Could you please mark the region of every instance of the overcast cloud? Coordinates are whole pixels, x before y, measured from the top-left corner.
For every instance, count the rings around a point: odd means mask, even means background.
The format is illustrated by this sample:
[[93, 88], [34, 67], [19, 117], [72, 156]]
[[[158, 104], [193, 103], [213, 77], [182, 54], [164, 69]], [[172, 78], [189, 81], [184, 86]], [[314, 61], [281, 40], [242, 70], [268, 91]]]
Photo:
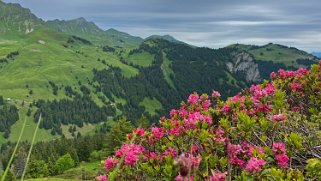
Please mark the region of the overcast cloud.
[[311, 0], [307, 1], [299, 0], [271, 0], [267, 1], [257, 0], [19, 0], [5, 0], [5, 2], [18, 2], [23, 6], [29, 8], [36, 15], [44, 20], [61, 19], [71, 19], [82, 17], [94, 22], [103, 29], [114, 28], [136, 36], [146, 37], [155, 34], [162, 35], [169, 34], [182, 41], [198, 46], [206, 46], [214, 48], [222, 47], [235, 43], [255, 44], [260, 45], [272, 42], [296, 47], [310, 52], [315, 51], [321, 51], [321, 0]]

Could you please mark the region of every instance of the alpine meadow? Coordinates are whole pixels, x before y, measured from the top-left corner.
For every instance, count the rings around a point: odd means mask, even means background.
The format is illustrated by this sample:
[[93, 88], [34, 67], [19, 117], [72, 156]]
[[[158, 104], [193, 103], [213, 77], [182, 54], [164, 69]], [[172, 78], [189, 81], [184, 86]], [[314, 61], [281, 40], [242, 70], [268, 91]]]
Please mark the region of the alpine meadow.
[[26, 180], [30, 181], [113, 180], [238, 181], [264, 181], [321, 180], [321, 93], [320, 28], [321, 15], [315, 7], [321, 6], [319, 1], [303, 2], [294, 2], [290, 6], [276, 0], [275, 5], [249, 0], [242, 2], [205, 1], [201, 2], [176, 0], [154, 1], [140, 0], [133, 2], [128, 0], [58, 1], [31, 1], [0, 0], [0, 181]]

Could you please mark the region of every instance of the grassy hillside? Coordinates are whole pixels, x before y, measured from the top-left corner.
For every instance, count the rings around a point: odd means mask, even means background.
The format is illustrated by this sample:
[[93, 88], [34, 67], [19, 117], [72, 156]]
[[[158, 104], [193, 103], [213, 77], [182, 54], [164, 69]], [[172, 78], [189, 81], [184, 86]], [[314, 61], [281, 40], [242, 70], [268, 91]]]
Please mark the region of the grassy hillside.
[[[76, 41], [72, 43], [67, 43], [71, 36], [43, 27], [41, 27], [26, 35], [20, 38], [0, 40], [0, 58], [6, 58], [11, 52], [18, 52], [18, 55], [8, 59], [8, 63], [0, 63], [0, 94], [7, 98], [13, 99], [14, 104], [20, 109], [20, 120], [12, 127], [12, 131], [10, 135], [9, 140], [13, 141], [17, 140], [23, 120], [27, 111], [27, 107], [22, 107], [20, 103], [24, 102], [27, 106], [35, 100], [40, 99], [47, 99], [51, 100], [56, 99], [66, 98], [63, 87], [70, 84], [75, 90], [79, 90], [79, 84], [88, 85], [88, 80], [92, 80], [92, 71], [94, 68], [98, 70], [105, 69], [111, 66], [120, 68], [125, 77], [131, 77], [138, 73], [137, 69], [128, 65], [124, 64], [120, 61], [118, 56], [114, 53], [102, 51], [101, 47], [90, 44], [85, 44], [80, 41]], [[24, 137], [27, 141], [31, 139], [35, 125], [33, 117], [29, 117]], [[39, 136], [39, 140], [45, 140], [52, 139], [48, 131], [40, 129]], [[59, 88], [57, 96], [53, 94], [49, 81], [54, 82]], [[93, 98], [98, 104], [102, 104], [96, 94], [92, 94]], [[1, 134], [0, 142], [5, 142]]]
[[302, 59], [314, 60], [317, 58], [312, 55], [305, 52], [292, 47], [289, 47], [281, 45], [270, 43], [269, 44], [262, 46], [235, 44], [228, 46], [241, 50], [246, 51], [252, 54], [256, 60], [268, 61], [272, 61], [278, 63], [282, 63], [288, 66], [292, 66], [296, 67], [299, 66], [297, 61], [295, 60]]

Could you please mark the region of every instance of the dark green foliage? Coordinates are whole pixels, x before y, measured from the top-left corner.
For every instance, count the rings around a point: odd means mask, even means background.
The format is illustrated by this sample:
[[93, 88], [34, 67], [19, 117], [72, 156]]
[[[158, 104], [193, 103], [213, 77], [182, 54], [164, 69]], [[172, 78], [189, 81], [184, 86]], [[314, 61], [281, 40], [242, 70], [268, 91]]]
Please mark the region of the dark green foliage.
[[31, 159], [28, 163], [28, 165], [26, 173], [26, 177], [29, 178], [40, 178], [48, 176], [49, 174], [48, 164], [45, 161], [41, 160], [37, 160]]
[[104, 50], [102, 51], [109, 52], [115, 52], [115, 48], [111, 47], [107, 45], [102, 48]]
[[0, 63], [8, 63], [8, 60], [5, 58], [0, 58]]
[[90, 90], [85, 86], [83, 84], [80, 88], [80, 90], [81, 90], [83, 94], [89, 95], [90, 94]]
[[5, 132], [4, 135], [6, 137], [8, 137], [10, 132], [11, 125], [13, 125], [17, 120], [18, 122], [19, 118], [18, 109], [13, 105], [9, 105], [5, 103], [3, 98], [4, 97], [0, 96], [0, 131]]
[[65, 86], [65, 95], [69, 97], [75, 96], [77, 93], [74, 91], [73, 90], [71, 86]]
[[20, 52], [17, 51], [9, 53], [6, 57], [8, 58], [6, 59], [13, 59], [14, 57], [19, 55], [19, 53]]
[[149, 123], [147, 119], [144, 115], [145, 114], [142, 114], [140, 120], [139, 118], [136, 122], [136, 125], [135, 126], [139, 128], [142, 128], [147, 129], [149, 127]]
[[[7, 174], [5, 179], [3, 180], [6, 181], [15, 181], [16, 179], [15, 175], [9, 170], [8, 174]], [[0, 179], [2, 179], [2, 175], [0, 172]]]
[[[100, 134], [89, 136], [80, 136], [74, 139], [70, 139], [62, 138], [58, 139], [48, 142], [40, 142], [35, 144], [34, 147], [29, 164], [28, 163], [27, 177], [34, 177], [51, 175], [55, 175], [60, 173], [66, 169], [62, 164], [66, 159], [64, 155], [68, 154], [71, 156], [67, 160], [73, 160], [73, 166], [77, 166], [80, 162], [85, 161], [89, 161], [91, 153], [95, 151], [102, 150], [105, 136]], [[18, 176], [21, 175], [22, 169], [24, 166], [26, 154], [23, 150], [28, 150], [30, 147], [30, 143], [24, 141], [20, 146], [19, 151], [16, 157], [12, 168]], [[0, 164], [5, 168], [12, 153], [15, 144], [9, 142], [6, 144], [2, 144], [0, 151]], [[70, 162], [67, 163], [69, 164], [68, 168], [70, 168]], [[60, 158], [59, 163], [57, 160]], [[96, 159], [91, 161], [97, 161]]]
[[303, 65], [309, 67], [314, 64], [316, 63], [308, 59], [297, 59], [296, 62], [301, 65]]
[[282, 69], [290, 70], [294, 70], [297, 68], [290, 66], [286, 66], [282, 63], [277, 63], [270, 61], [255, 61], [258, 65], [259, 71], [261, 76], [265, 79], [269, 79], [270, 77], [270, 73], [277, 70]]
[[106, 135], [104, 142], [104, 147], [103, 145], [106, 154], [109, 155], [111, 155], [115, 150], [119, 148], [126, 139], [126, 135], [129, 133], [131, 133], [133, 128], [134, 128], [130, 121], [129, 121], [124, 117], [122, 117], [117, 123], [112, 126], [110, 130]]
[[49, 83], [52, 88], [53, 93], [54, 95], [58, 95], [58, 87], [54, 82], [50, 81], [49, 82]]
[[71, 43], [79, 42], [83, 44], [90, 45], [91, 45], [93, 44], [89, 41], [83, 38], [81, 38], [76, 36], [72, 36], [67, 40], [67, 44], [68, 43], [72, 44]]
[[115, 108], [108, 104], [100, 108], [88, 95], [81, 96], [77, 94], [73, 100], [67, 99], [48, 101], [40, 100], [35, 104], [39, 108], [35, 114], [35, 121], [38, 120], [40, 114], [42, 114], [43, 120], [40, 126], [42, 128], [56, 130], [52, 133], [56, 132], [59, 134], [61, 134], [60, 128], [61, 124], [67, 125], [68, 124], [74, 124], [78, 126], [78, 127], [82, 127], [84, 123], [97, 123], [101, 122], [106, 121], [109, 116], [115, 116], [116, 113]]

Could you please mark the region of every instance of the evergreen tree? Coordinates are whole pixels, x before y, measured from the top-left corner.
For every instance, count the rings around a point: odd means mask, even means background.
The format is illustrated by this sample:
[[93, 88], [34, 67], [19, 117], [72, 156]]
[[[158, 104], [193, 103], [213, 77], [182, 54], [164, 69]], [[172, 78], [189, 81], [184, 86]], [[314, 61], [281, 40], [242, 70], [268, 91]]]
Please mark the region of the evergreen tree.
[[121, 145], [126, 139], [126, 135], [132, 131], [133, 127], [132, 123], [129, 121], [128, 121], [126, 117], [123, 117], [115, 123], [112, 127], [110, 131], [110, 132], [107, 133], [105, 139], [105, 143], [104, 147], [108, 155], [113, 153], [116, 149], [118, 149]]

